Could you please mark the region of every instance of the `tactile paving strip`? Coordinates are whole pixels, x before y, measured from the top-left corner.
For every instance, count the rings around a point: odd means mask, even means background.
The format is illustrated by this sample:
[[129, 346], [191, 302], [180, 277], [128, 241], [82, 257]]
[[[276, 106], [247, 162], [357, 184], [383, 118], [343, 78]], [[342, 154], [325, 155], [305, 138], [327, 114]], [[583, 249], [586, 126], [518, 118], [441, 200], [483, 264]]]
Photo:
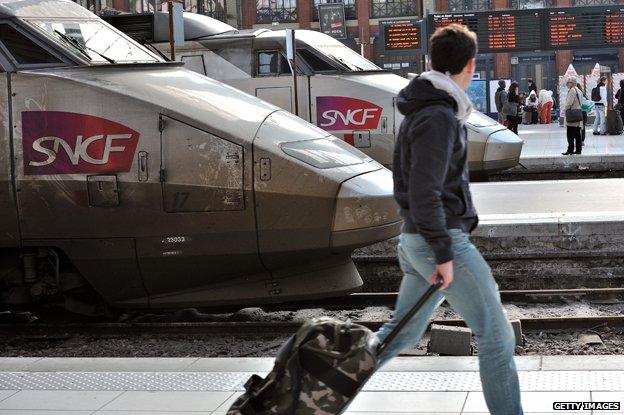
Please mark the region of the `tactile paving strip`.
[[[139, 391], [226, 391], [243, 390], [243, 385], [252, 373], [242, 372], [0, 372], [0, 390], [16, 390]], [[374, 375], [363, 389], [367, 391], [481, 391], [479, 372], [381, 372]], [[624, 391], [624, 372], [618, 371], [524, 371], [518, 373], [522, 391]]]

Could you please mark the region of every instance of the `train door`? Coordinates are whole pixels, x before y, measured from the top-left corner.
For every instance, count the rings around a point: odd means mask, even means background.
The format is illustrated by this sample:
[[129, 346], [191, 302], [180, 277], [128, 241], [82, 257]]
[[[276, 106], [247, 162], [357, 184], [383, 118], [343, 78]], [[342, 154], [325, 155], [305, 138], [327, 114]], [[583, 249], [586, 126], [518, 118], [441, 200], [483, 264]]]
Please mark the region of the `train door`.
[[[281, 50], [275, 49], [269, 49], [267, 50], [257, 50], [255, 57], [256, 66], [255, 69], [255, 82], [254, 95], [283, 109], [295, 113], [294, 96], [293, 90], [294, 86], [291, 69], [285, 56]], [[300, 75], [297, 78], [298, 102], [298, 116], [310, 122], [311, 117], [309, 104], [310, 94], [310, 76]]]
[[[160, 177], [162, 209], [154, 223], [160, 237], [140, 241], [139, 258], [146, 286], [150, 294], [151, 304], [155, 306], [181, 306], [188, 303], [196, 304], [206, 302], [262, 295], [257, 287], [246, 292], [244, 283], [251, 284], [267, 278], [258, 253], [251, 175], [252, 159], [245, 156], [252, 153], [249, 148], [195, 127], [177, 118], [160, 115], [161, 154]], [[238, 279], [244, 276], [245, 282]]]
[[136, 174], [131, 168], [138, 137], [135, 131], [123, 124], [128, 124], [128, 108], [118, 105], [112, 105], [94, 89], [73, 81], [72, 75], [51, 76], [45, 72], [20, 72], [29, 69], [39, 69], [67, 65], [62, 56], [11, 22], [0, 22], [0, 46], [13, 68], [9, 80], [13, 131], [13, 146], [16, 194], [20, 212], [20, 228], [23, 246], [54, 247], [64, 252], [78, 270], [100, 294], [113, 304], [126, 304], [147, 305], [147, 297], [138, 270], [134, 239], [128, 236], [128, 223], [136, 219], [137, 208], [119, 196], [130, 194]]
[[548, 55], [538, 56], [533, 55], [529, 56], [521, 56], [517, 57], [518, 63], [513, 66], [513, 78], [519, 82], [520, 91], [528, 92], [528, 80], [531, 79], [535, 82], [538, 90], [545, 89], [554, 91], [556, 87], [554, 56]]
[[0, 53], [0, 230], [0, 248], [13, 247], [19, 246], [20, 242], [20, 238], [17, 211], [12, 173], [13, 160], [11, 146], [11, 128], [10, 115], [9, 86], [8, 61]]

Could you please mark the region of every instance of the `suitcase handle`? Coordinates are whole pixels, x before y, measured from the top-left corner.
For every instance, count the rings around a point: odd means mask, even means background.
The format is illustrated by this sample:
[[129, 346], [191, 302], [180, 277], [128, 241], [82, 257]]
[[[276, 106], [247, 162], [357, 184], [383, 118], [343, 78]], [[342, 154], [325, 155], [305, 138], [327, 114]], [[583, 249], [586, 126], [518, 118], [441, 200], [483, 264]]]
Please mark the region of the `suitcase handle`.
[[377, 350], [377, 356], [380, 356], [382, 353], [388, 346], [398, 335], [403, 328], [422, 307], [429, 299], [441, 286], [443, 282], [440, 278], [436, 283], [430, 286], [420, 299], [416, 303], [398, 323], [396, 326], [380, 344]]

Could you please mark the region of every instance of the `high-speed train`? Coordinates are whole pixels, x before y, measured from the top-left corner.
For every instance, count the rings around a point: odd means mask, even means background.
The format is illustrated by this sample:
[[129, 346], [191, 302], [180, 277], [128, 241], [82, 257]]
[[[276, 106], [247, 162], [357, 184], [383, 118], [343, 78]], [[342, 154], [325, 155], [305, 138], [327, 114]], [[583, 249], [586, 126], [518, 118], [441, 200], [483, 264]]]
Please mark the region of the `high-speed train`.
[[391, 172], [366, 155], [323, 130], [266, 102], [163, 59], [70, 0], [0, 0], [0, 303], [8, 306], [61, 298], [69, 310], [96, 314], [97, 299], [117, 308], [172, 308], [230, 303], [273, 302], [355, 291], [363, 283], [349, 255], [355, 248], [398, 235], [401, 223], [393, 197]]
[[[298, 77], [298, 115], [304, 119], [343, 139], [386, 166], [391, 166], [395, 140], [403, 117], [394, 105], [399, 91], [408, 84], [409, 80], [383, 70], [332, 37], [313, 30], [296, 30], [296, 61]], [[285, 53], [285, 30], [238, 30], [224, 23], [206, 16], [190, 13], [183, 13], [185, 44], [176, 48], [176, 59], [185, 62], [187, 68], [221, 81], [272, 103], [291, 112], [295, 109], [292, 73]], [[468, 159], [471, 175], [480, 177], [516, 166], [519, 162], [523, 142], [519, 137], [492, 119], [476, 111], [468, 121]], [[108, 21], [141, 42], [148, 43], [166, 56], [170, 55], [168, 13], [158, 12], [146, 15], [122, 15], [107, 17]]]

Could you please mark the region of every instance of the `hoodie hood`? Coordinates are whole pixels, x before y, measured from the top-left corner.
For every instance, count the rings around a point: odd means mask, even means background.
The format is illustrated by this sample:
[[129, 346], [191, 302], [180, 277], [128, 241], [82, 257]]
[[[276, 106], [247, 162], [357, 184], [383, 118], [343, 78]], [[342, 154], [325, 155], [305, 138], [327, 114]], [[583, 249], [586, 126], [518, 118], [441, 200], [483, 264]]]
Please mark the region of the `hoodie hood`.
[[472, 110], [472, 104], [464, 91], [459, 88], [449, 77], [442, 73], [435, 71], [426, 72], [415, 78], [400, 92], [397, 101], [397, 109], [404, 115], [406, 115], [431, 105], [446, 105], [453, 108], [459, 121], [465, 123], [469, 116]]

